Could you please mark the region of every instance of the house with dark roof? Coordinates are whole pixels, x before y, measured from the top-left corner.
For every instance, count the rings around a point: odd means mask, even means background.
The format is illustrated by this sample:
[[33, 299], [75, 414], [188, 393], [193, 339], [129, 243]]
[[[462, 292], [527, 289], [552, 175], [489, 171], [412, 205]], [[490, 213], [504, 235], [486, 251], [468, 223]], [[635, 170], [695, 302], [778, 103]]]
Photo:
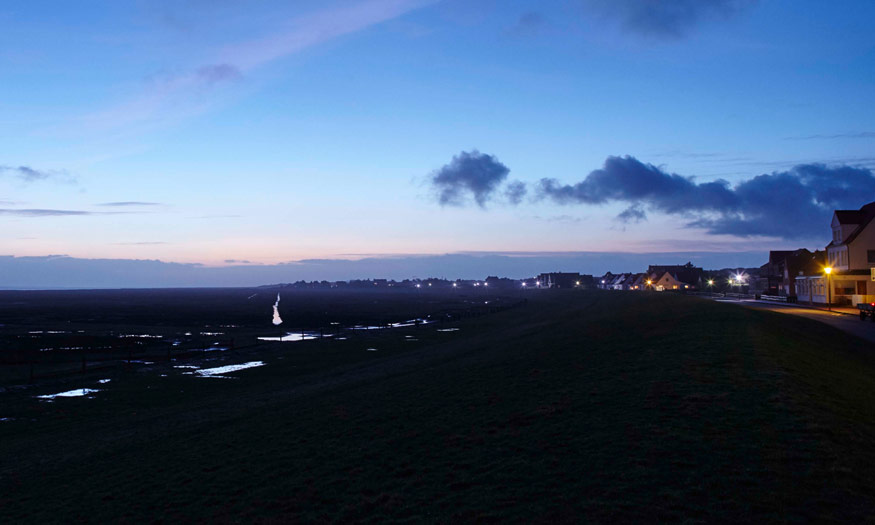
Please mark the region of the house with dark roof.
[[814, 275], [821, 272], [826, 256], [826, 252], [819, 250], [812, 252], [805, 248], [787, 251], [770, 251], [769, 260], [761, 269], [760, 276], [766, 280], [765, 286], [762, 292], [771, 295], [779, 295], [794, 299], [797, 295], [796, 280], [800, 275]]
[[828, 279], [822, 268], [809, 274], [804, 279], [797, 277], [797, 293], [799, 300], [824, 303], [828, 302], [855, 305], [862, 302], [875, 302], [875, 284], [873, 280], [875, 264], [875, 202], [871, 202], [858, 210], [835, 210], [831, 224], [832, 240], [826, 247], [827, 257], [823, 264], [833, 269]]
[[652, 282], [652, 286], [656, 291], [677, 290], [688, 290], [701, 288], [704, 280], [704, 272], [702, 268], [696, 267], [689, 262], [684, 265], [650, 265], [647, 272], [648, 278]]

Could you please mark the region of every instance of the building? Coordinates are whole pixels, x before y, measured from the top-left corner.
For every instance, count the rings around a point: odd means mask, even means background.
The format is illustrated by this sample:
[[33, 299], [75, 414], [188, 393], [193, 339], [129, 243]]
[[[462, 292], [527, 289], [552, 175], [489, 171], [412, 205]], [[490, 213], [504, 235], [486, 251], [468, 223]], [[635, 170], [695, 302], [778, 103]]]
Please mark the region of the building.
[[827, 252], [818, 250], [813, 252], [803, 248], [790, 251], [770, 251], [769, 260], [761, 269], [761, 276], [766, 281], [761, 292], [770, 295], [779, 295], [794, 299], [797, 295], [796, 280], [800, 275], [815, 275], [821, 271]]
[[875, 302], [875, 283], [873, 279], [875, 264], [875, 208], [875, 201], [857, 210], [835, 210], [831, 223], [832, 240], [826, 247], [826, 259], [822, 265], [832, 268], [832, 273], [827, 277], [822, 267], [796, 278], [796, 289], [799, 302], [846, 304], [854, 305], [864, 302]]
[[704, 271], [702, 268], [693, 266], [690, 261], [684, 265], [652, 265], [648, 267], [647, 275], [653, 289], [657, 291], [676, 290], [688, 290], [701, 288], [704, 282]]

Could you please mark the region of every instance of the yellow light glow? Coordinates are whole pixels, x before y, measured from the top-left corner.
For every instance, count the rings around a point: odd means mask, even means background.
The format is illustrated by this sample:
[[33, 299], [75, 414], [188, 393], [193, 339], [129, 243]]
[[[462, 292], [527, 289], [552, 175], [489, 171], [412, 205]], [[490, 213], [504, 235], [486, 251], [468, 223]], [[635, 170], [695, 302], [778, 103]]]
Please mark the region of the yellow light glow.
[[830, 267], [825, 267], [824, 270], [826, 274], [831, 274], [832, 270], [832, 268]]

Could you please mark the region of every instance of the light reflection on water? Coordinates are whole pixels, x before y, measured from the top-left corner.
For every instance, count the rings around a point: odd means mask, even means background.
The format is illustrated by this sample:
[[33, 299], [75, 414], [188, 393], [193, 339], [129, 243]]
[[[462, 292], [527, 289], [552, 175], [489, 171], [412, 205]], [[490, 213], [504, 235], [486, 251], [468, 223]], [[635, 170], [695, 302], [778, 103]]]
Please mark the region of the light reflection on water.
[[203, 377], [211, 377], [246, 369], [263, 366], [266, 364], [262, 361], [254, 361], [245, 363], [204, 369], [194, 371], [193, 373]]
[[[284, 336], [268, 337], [258, 337], [258, 340], [267, 341], [272, 341], [293, 342], [307, 340], [319, 339], [321, 335], [317, 332], [306, 332], [300, 333], [302, 332], [288, 333]], [[333, 337], [333, 334], [325, 334], [321, 336], [326, 338]]]
[[60, 397], [80, 397], [85, 396], [88, 394], [99, 392], [99, 390], [95, 389], [81, 388], [54, 394], [42, 395], [36, 396], [37, 398], [42, 399], [49, 400], [53, 400]]

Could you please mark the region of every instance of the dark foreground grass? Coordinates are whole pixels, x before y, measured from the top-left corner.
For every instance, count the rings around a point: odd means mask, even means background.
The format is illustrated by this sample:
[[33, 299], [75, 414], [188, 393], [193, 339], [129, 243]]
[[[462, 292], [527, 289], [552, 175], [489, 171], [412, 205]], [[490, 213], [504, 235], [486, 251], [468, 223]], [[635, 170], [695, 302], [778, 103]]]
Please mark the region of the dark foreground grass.
[[[238, 359], [263, 358], [269, 366], [236, 373], [238, 380], [200, 379], [157, 370], [120, 375], [95, 400], [71, 399], [48, 404], [8, 395], [16, 420], [0, 424], [0, 521], [374, 521], [727, 521], [868, 520], [875, 505], [875, 367], [868, 344], [812, 321], [666, 294], [575, 293], [535, 295], [527, 307], [462, 322], [458, 333], [417, 332], [417, 345], [393, 335], [336, 346], [286, 347]], [[379, 351], [360, 356], [369, 345], [379, 345]]]

